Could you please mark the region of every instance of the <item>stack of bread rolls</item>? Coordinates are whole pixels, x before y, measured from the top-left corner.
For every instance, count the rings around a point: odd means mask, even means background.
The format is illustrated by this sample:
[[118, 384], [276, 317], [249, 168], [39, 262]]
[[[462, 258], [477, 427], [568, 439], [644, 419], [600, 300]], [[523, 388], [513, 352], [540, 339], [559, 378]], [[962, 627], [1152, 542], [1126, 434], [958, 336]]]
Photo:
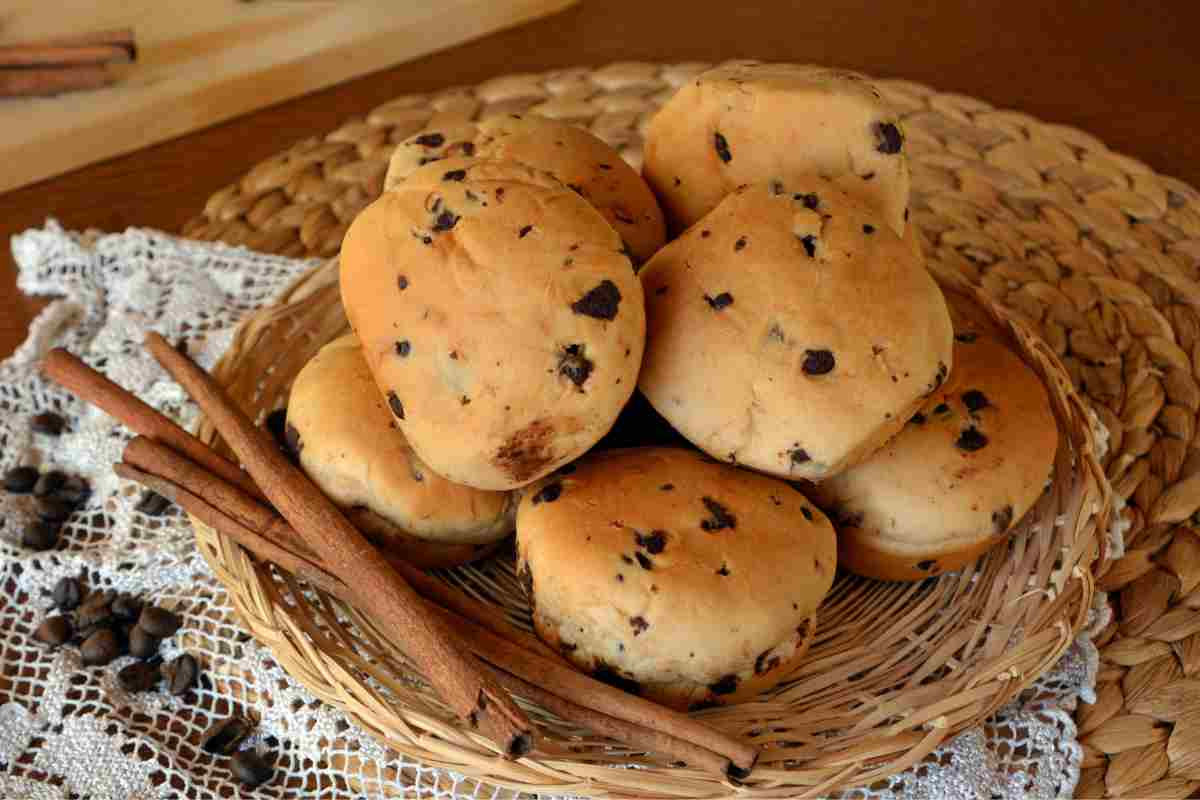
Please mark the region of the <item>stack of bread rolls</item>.
[[737, 62], [706, 72], [680, 89], [648, 126], [642, 176], [589, 132], [562, 122], [518, 114], [421, 131], [397, 147], [380, 198], [361, 213], [346, 234], [339, 265], [342, 299], [353, 333], [326, 346], [298, 376], [288, 408], [288, 437], [303, 468], [378, 544], [423, 566], [447, 566], [485, 557], [516, 529], [517, 563], [539, 636], [583, 671], [673, 707], [693, 709], [749, 699], [787, 679], [803, 656], [838, 567], [873, 580], [917, 580], [961, 568], [1006, 536], [1043, 492], [1053, 465], [1058, 436], [1044, 387], [989, 321], [959, 297], [948, 301], [927, 271], [909, 221], [910, 174], [901, 123], [870, 84], [852, 72]]

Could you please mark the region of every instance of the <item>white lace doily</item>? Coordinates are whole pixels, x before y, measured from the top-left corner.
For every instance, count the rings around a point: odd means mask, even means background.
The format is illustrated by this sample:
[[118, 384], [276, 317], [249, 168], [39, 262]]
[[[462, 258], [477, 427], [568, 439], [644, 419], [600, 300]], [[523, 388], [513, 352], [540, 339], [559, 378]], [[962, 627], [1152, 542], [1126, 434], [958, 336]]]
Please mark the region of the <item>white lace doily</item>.
[[[28, 498], [0, 493], [0, 664], [0, 798], [119, 800], [154, 798], [326, 798], [340, 800], [381, 797], [457, 798], [508, 797], [512, 793], [406, 760], [360, 731], [341, 713], [319, 702], [284, 673], [266, 650], [241, 632], [226, 594], [195, 549], [187, 519], [176, 510], [151, 518], [135, 509], [140, 491], [111, 474], [129, 434], [104, 413], [82, 404], [38, 376], [37, 362], [49, 348], [62, 345], [186, 426], [196, 410], [140, 346], [144, 330], [157, 330], [173, 341], [186, 337], [191, 356], [208, 369], [224, 351], [240, 318], [273, 299], [312, 263], [189, 241], [142, 229], [106, 236], [67, 234], [54, 221], [12, 239], [22, 291], [60, 297], [35, 320], [26, 342], [0, 366], [0, 473], [23, 463], [58, 468], [87, 478], [95, 492], [66, 525], [58, 549], [38, 554], [21, 548], [18, 537], [30, 514]], [[1099, 656], [1084, 634], [1053, 671], [983, 726], [970, 730], [907, 773], [845, 796], [857, 798], [994, 798], [998, 800], [1069, 797], [1078, 778], [1081, 753], [1071, 715], [1078, 699], [1091, 699]], [[52, 586], [64, 575], [83, 575], [89, 587], [126, 592], [179, 613], [185, 626], [162, 646], [167, 659], [185, 650], [198, 658], [211, 679], [185, 700], [157, 692], [127, 694], [114, 682], [130, 656], [105, 667], [84, 667], [75, 648], [47, 649], [31, 639], [34, 630], [50, 609]], [[240, 788], [227, 769], [228, 761], [198, 749], [202, 732], [235, 709], [262, 721], [249, 745], [276, 754], [276, 778], [253, 791]], [[69, 420], [68, 430], [55, 440], [30, 431], [29, 418], [50, 409]]]

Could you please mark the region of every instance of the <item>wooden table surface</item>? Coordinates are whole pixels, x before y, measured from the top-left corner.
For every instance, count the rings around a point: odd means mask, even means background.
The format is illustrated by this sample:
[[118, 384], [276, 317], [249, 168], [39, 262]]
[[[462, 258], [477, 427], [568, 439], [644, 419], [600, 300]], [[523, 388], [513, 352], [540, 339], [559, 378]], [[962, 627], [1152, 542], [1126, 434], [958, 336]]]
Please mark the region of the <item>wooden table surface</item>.
[[1138, 158], [1158, 170], [1200, 184], [1200, 54], [1193, 35], [1200, 26], [1200, 2], [1178, 0], [1132, 5], [1122, 0], [935, 0], [739, 3], [732, 0], [587, 0], [559, 15], [261, 111], [155, 147], [0, 196], [0, 338], [0, 358], [10, 353], [24, 338], [29, 321], [45, 301], [22, 296], [15, 288], [15, 270], [7, 244], [10, 236], [55, 216], [66, 228], [117, 231], [132, 225], [175, 231], [202, 208], [209, 195], [236, 179], [254, 164], [306, 136], [331, 130], [344, 120], [403, 93], [478, 82], [499, 74], [624, 60], [713, 61], [734, 57], [821, 63], [860, 70], [881, 77], [901, 77], [1022, 110], [1040, 118], [1086, 129], [1115, 149]]

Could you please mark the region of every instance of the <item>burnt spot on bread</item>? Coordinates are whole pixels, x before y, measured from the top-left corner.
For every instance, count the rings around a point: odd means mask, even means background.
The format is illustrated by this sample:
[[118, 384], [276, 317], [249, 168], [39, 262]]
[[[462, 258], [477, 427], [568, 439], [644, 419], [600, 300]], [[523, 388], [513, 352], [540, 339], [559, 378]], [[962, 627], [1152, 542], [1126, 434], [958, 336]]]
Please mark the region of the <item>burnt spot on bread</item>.
[[433, 148], [440, 147], [445, 144], [445, 138], [443, 134], [439, 132], [432, 132], [419, 135], [413, 140], [415, 144], [425, 147]]
[[720, 567], [716, 571], [717, 576], [725, 577], [729, 576], [731, 573], [726, 563], [723, 562]]
[[465, 406], [470, 404], [471, 400], [467, 395], [462, 395], [460, 398], [460, 405]]
[[728, 164], [732, 159], [732, 155], [726, 138], [719, 132], [714, 132], [714, 146], [717, 154], [721, 161]]
[[398, 356], [403, 357], [409, 356], [411, 351], [411, 343], [407, 340], [400, 340], [395, 343], [395, 351]]
[[962, 431], [955, 443], [956, 447], [967, 452], [974, 452], [980, 450], [988, 444], [988, 438], [974, 426], [971, 426]]
[[558, 367], [558, 373], [572, 381], [581, 390], [591, 374], [595, 364], [585, 357], [586, 346], [582, 344], [571, 344], [564, 347], [559, 356]]
[[702, 239], [703, 238], [708, 238], [712, 235], [710, 230], [702, 230], [700, 234]]
[[285, 428], [285, 438], [287, 449], [294, 455], [298, 456], [303, 451], [304, 444], [298, 431], [289, 421]]
[[723, 292], [715, 296], [705, 294], [704, 298], [713, 310], [720, 311], [733, 304], [734, 300], [730, 292]]
[[533, 225], [525, 225], [519, 229], [518, 234], [518, 238], [523, 238], [529, 234], [533, 229]]
[[990, 404], [985, 394], [979, 390], [974, 389], [964, 392], [961, 399], [969, 412], [975, 413], [989, 406]]
[[736, 516], [729, 511], [723, 504], [708, 496], [703, 496], [702, 501], [710, 516], [701, 521], [700, 528], [708, 532], [714, 532], [724, 529], [736, 530]]
[[870, 224], [865, 224], [861, 227], [864, 234], [869, 235], [873, 234], [876, 230], [874, 226]]
[[922, 412], [917, 412], [910, 418], [909, 423], [917, 425], [923, 425], [927, 422], [927, 417]]
[[776, 655], [772, 655], [771, 651], [767, 650], [759, 654], [755, 660], [754, 671], [756, 675], [763, 675], [778, 666], [781, 661], [780, 657]]
[[735, 242], [734, 247], [734, 251], [737, 252], [743, 250], [747, 245], [747, 237], [741, 235]]
[[647, 534], [635, 533], [635, 541], [638, 546], [643, 548], [652, 555], [656, 555], [661, 554], [664, 550], [666, 545], [667, 535], [665, 531], [656, 529]]
[[793, 466], [799, 465], [811, 461], [811, 458], [805, 449], [797, 447], [790, 451], [790, 461]]
[[634, 679], [624, 676], [614, 667], [601, 659], [596, 659], [592, 671], [592, 677], [606, 684], [635, 695], [640, 695], [642, 691], [641, 685]]
[[956, 334], [954, 338], [958, 342], [967, 344], [974, 343], [978, 337], [977, 333], [968, 331]]
[[572, 304], [571, 308], [574, 313], [599, 319], [610, 321], [616, 318], [622, 297], [618, 288], [611, 280], [605, 279]]
[[801, 367], [802, 371], [807, 375], [816, 376], [827, 374], [835, 368], [836, 360], [833, 353], [826, 349], [807, 349]]
[[405, 412], [402, 403], [394, 391], [389, 391], [386, 396], [390, 410], [394, 416], [401, 420], [405, 420]]
[[804, 518], [808, 521], [812, 521], [815, 517], [809, 507], [805, 506], [801, 506], [801, 513]]
[[554, 460], [555, 456], [552, 446], [555, 438], [555, 430], [552, 424], [545, 420], [535, 420], [512, 435], [496, 452], [491, 462], [506, 473], [515, 481], [528, 481]]
[[445, 173], [442, 178], [443, 181], [456, 182], [460, 182], [464, 180], [466, 176], [466, 169], [458, 169], [456, 170], [452, 170]]
[[643, 616], [640, 615], [636, 616], [630, 617], [629, 622], [635, 637], [646, 631], [650, 627], [649, 623]]
[[708, 688], [713, 694], [718, 696], [731, 694], [737, 691], [739, 679], [736, 674], [730, 673], [722, 677], [715, 682], [709, 685]]
[[407, 289], [409, 285], [409, 281], [406, 275], [401, 274], [398, 278], [397, 284], [400, 291], [403, 291]]
[[932, 572], [936, 569], [937, 565], [935, 560], [924, 560], [919, 562], [915, 565], [917, 569], [926, 572]]
[[798, 237], [798, 238], [806, 254], [810, 258], [814, 258], [816, 251], [816, 243], [817, 243], [815, 235], [810, 234]]
[[995, 534], [1001, 534], [1008, 530], [1013, 520], [1014, 510], [1011, 505], [1007, 505], [993, 512], [991, 517]]
[[544, 486], [533, 496], [532, 501], [533, 506], [543, 503], [548, 503], [556, 501], [561, 496], [562, 490], [562, 482], [555, 481]]
[[876, 138], [876, 150], [882, 154], [893, 155], [900, 153], [903, 145], [903, 137], [900, 130], [896, 124], [889, 122], [877, 122], [874, 127], [874, 131]]

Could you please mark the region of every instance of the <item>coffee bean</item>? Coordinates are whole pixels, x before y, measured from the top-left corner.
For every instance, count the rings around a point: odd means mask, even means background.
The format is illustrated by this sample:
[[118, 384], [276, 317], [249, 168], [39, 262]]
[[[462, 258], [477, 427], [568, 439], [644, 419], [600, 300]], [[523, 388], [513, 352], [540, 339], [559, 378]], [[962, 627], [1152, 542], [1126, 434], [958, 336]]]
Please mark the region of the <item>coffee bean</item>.
[[192, 655], [185, 653], [164, 666], [162, 671], [167, 682], [169, 693], [176, 696], [183, 694], [195, 686], [199, 672], [198, 663]]
[[34, 639], [42, 643], [55, 647], [59, 646], [70, 640], [72, 633], [72, 627], [69, 618], [59, 615], [46, 618], [33, 634]]
[[252, 750], [244, 750], [236, 753], [231, 760], [231, 769], [235, 776], [244, 784], [251, 787], [256, 787], [270, 780], [274, 774], [274, 766]]
[[142, 611], [138, 621], [138, 626], [148, 633], [161, 638], [165, 638], [174, 634], [182, 624], [180, 618], [169, 611], [153, 606], [146, 606]]
[[69, 611], [76, 609], [80, 604], [82, 597], [82, 590], [77, 579], [68, 576], [60, 579], [56, 584], [53, 590], [53, 599], [58, 610]]
[[55, 496], [44, 496], [37, 499], [37, 512], [40, 519], [49, 523], [56, 523], [60, 525], [68, 519], [73, 512], [73, 507]]
[[45, 497], [56, 492], [65, 484], [67, 477], [65, 473], [56, 470], [42, 474], [37, 481], [33, 488], [33, 494], [38, 497]]
[[83, 600], [77, 613], [78, 625], [83, 628], [99, 625], [107, 625], [113, 618], [111, 607], [112, 597], [111, 593], [98, 591], [87, 595]]
[[116, 633], [108, 628], [101, 628], [90, 635], [83, 643], [80, 650], [84, 665], [106, 665], [119, 656], [121, 648]]
[[31, 421], [31, 429], [36, 433], [57, 437], [63, 432], [67, 421], [61, 416], [52, 412], [44, 412], [33, 417]]
[[235, 715], [217, 723], [206, 732], [202, 740], [202, 747], [205, 752], [216, 754], [229, 755], [235, 752], [240, 744], [248, 737], [252, 729], [252, 725], [242, 717]]
[[63, 485], [55, 495], [58, 499], [74, 508], [82, 506], [91, 497], [91, 488], [86, 480], [78, 476], [69, 476]]
[[27, 494], [33, 489], [39, 479], [39, 473], [34, 467], [22, 466], [10, 470], [4, 477], [4, 488], [7, 492], [17, 494]]
[[140, 615], [143, 607], [141, 602], [135, 598], [125, 595], [118, 595], [112, 600], [110, 605], [112, 613], [117, 619], [130, 622], [135, 622]]
[[141, 627], [134, 625], [128, 633], [129, 650], [130, 654], [140, 659], [148, 659], [153, 657], [158, 651], [160, 639], [146, 632]]
[[150, 690], [158, 684], [161, 678], [159, 668], [138, 660], [120, 670], [117, 675], [118, 684], [127, 692], [141, 692]]
[[59, 525], [44, 521], [38, 521], [26, 527], [21, 536], [21, 542], [23, 546], [36, 551], [45, 551], [54, 548], [58, 542], [59, 534]]
[[135, 509], [137, 511], [148, 516], [158, 516], [165, 512], [169, 507], [171, 503], [168, 499], [157, 493], [152, 491], [145, 491]]

